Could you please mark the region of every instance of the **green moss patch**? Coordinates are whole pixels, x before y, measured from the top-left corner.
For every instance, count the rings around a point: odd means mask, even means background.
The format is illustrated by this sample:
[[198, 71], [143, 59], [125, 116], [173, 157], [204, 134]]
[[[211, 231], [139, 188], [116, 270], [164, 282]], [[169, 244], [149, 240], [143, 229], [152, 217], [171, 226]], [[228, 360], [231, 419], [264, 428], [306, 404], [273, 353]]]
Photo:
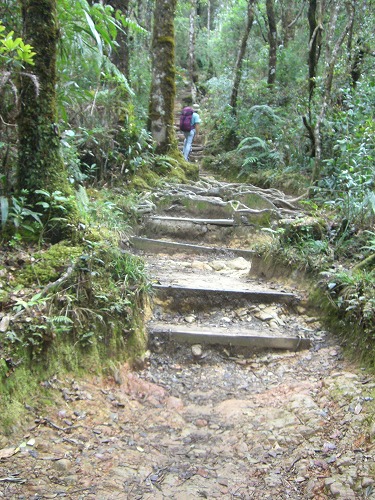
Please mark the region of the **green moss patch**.
[[72, 262], [80, 256], [82, 252], [82, 247], [72, 246], [66, 242], [61, 242], [50, 247], [46, 250], [35, 253], [33, 262], [26, 264], [24, 268], [20, 270], [17, 279], [17, 284], [25, 286], [30, 286], [34, 284], [45, 285], [58, 279], [61, 274], [61, 271], [66, 267], [67, 263]]

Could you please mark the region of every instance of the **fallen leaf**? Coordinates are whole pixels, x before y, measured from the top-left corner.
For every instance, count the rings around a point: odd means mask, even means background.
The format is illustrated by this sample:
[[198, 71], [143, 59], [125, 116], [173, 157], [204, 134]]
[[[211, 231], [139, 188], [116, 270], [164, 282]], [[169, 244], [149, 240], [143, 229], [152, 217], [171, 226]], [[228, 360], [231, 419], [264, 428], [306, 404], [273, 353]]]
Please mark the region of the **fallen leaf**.
[[4, 448], [1, 450], [0, 451], [0, 459], [5, 459], [10, 457], [14, 455], [20, 451], [21, 450], [17, 447], [10, 447], [8, 448]]

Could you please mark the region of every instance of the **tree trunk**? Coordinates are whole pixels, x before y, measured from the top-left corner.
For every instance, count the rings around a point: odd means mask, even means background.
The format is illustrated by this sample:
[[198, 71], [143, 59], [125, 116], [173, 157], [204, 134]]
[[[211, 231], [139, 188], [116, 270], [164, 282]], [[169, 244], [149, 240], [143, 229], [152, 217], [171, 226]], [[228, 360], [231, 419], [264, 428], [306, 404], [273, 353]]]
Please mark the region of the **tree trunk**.
[[277, 49], [277, 29], [275, 17], [274, 6], [274, 0], [266, 0], [266, 6], [269, 30], [268, 31], [269, 53], [268, 77], [267, 81], [268, 85], [273, 85], [276, 80]]
[[174, 126], [175, 73], [175, 53], [174, 20], [177, 0], [155, 0], [154, 21], [152, 43], [152, 77], [149, 112], [149, 128], [157, 146], [156, 149], [157, 153], [162, 154], [166, 153], [170, 150], [175, 139]]
[[283, 0], [281, 3], [281, 25], [282, 31], [281, 35], [282, 37], [282, 41], [284, 48], [287, 48], [290, 40], [292, 39], [293, 35], [291, 28], [292, 19], [293, 15], [292, 10], [294, 6], [291, 1], [287, 1]]
[[230, 100], [230, 104], [233, 114], [236, 115], [237, 109], [238, 92], [240, 83], [241, 82], [243, 61], [246, 50], [247, 44], [248, 39], [250, 34], [254, 19], [254, 6], [257, 0], [248, 0], [247, 20], [245, 30], [242, 38], [240, 47], [238, 53], [235, 67], [234, 72], [234, 81]]
[[[35, 190], [41, 189], [51, 192], [58, 191], [67, 196], [72, 195], [72, 189], [67, 178], [67, 172], [62, 158], [57, 120], [56, 97], [56, 60], [57, 42], [59, 34], [56, 13], [56, 0], [21, 0], [24, 40], [31, 44], [36, 54], [34, 58], [34, 73], [36, 77], [35, 82], [29, 77], [20, 75], [20, 90], [21, 104], [17, 122], [19, 141], [19, 156], [17, 178], [17, 186], [19, 190], [28, 189], [31, 202], [39, 201]], [[76, 218], [76, 205], [72, 201], [70, 206], [66, 206], [68, 212], [64, 214], [65, 218]]]
[[303, 118], [303, 122], [306, 128], [310, 142], [310, 157], [314, 159], [316, 152], [316, 148], [314, 128], [312, 121], [312, 103], [316, 82], [317, 68], [321, 50], [321, 35], [323, 28], [321, 22], [321, 18], [318, 23], [318, 12], [321, 12], [320, 0], [309, 0], [308, 14], [307, 14], [309, 26], [309, 41], [308, 64], [308, 86], [309, 90], [308, 103], [308, 117], [304, 116]]
[[327, 34], [326, 39], [327, 39], [323, 96], [320, 111], [314, 128], [315, 150], [315, 155], [314, 166], [312, 176], [312, 182], [314, 183], [319, 179], [321, 168], [322, 144], [321, 127], [325, 117], [330, 98], [335, 66], [339, 51], [354, 21], [354, 11], [355, 1], [351, 4], [347, 4], [348, 21], [344, 29], [338, 37], [336, 41], [333, 40], [336, 29], [336, 25], [339, 12], [341, 5], [340, 0], [338, 0], [333, 9], [329, 25], [326, 30]]
[[288, 47], [290, 40], [294, 39], [295, 30], [295, 26], [302, 13], [305, 6], [305, 0], [302, 1], [297, 13], [297, 6], [295, 1], [293, 2], [290, 0], [281, 0], [281, 15], [282, 37], [283, 46], [286, 48]]
[[355, 89], [357, 83], [360, 79], [362, 72], [364, 59], [365, 55], [365, 51], [363, 48], [361, 38], [357, 42], [357, 44], [352, 61], [351, 68], [351, 72], [350, 72], [352, 81], [352, 85]]
[[197, 0], [191, 0], [191, 6], [189, 20], [189, 55], [188, 60], [189, 78], [191, 86], [192, 102], [196, 102], [196, 89], [197, 77], [195, 55], [195, 21], [197, 14]]
[[320, 16], [317, 20], [317, 15], [320, 10], [320, 0], [309, 0], [308, 17], [309, 27], [310, 31], [309, 38], [309, 52], [308, 57], [309, 79], [309, 117], [311, 120], [311, 104], [316, 82], [315, 80], [317, 71], [317, 67], [320, 55], [321, 42], [322, 26]]
[[[129, 83], [130, 79], [130, 59], [129, 38], [128, 29], [125, 27], [123, 27], [123, 31], [118, 31], [117, 38], [118, 47], [116, 49], [113, 53], [112, 58], [113, 62], [124, 75]], [[129, 6], [130, 0], [110, 0], [109, 3], [114, 9], [120, 11], [125, 18], [129, 18]]]

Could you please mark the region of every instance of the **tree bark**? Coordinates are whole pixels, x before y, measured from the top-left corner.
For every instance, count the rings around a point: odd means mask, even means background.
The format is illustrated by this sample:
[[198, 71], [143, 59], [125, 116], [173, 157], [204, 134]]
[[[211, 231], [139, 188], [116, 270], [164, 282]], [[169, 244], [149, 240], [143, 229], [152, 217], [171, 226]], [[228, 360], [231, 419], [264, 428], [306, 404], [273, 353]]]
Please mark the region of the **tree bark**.
[[310, 31], [309, 36], [309, 53], [308, 57], [309, 79], [309, 110], [311, 110], [311, 104], [316, 84], [317, 67], [320, 55], [322, 29], [321, 18], [317, 19], [318, 13], [320, 10], [320, 0], [309, 0], [308, 17], [309, 27]]
[[325, 117], [330, 98], [335, 67], [339, 51], [354, 21], [355, 5], [356, 0], [346, 5], [348, 18], [346, 26], [336, 40], [333, 40], [336, 28], [336, 24], [340, 7], [341, 7], [340, 0], [338, 0], [332, 11], [330, 23], [327, 29], [327, 40], [323, 96], [320, 111], [314, 128], [315, 150], [315, 155], [314, 166], [312, 176], [312, 182], [314, 183], [319, 179], [321, 168], [322, 141], [321, 132], [321, 127]]
[[238, 53], [235, 67], [234, 72], [234, 79], [230, 101], [231, 110], [234, 115], [236, 115], [237, 110], [238, 92], [241, 80], [242, 74], [242, 68], [244, 56], [246, 51], [247, 43], [250, 34], [254, 19], [254, 7], [256, 3], [256, 0], [248, 0], [247, 18], [245, 30], [243, 35]]
[[[23, 27], [23, 39], [31, 45], [36, 53], [34, 71], [36, 78], [34, 83], [30, 77], [20, 76], [20, 95], [21, 101], [20, 112], [17, 119], [19, 143], [19, 155], [17, 178], [17, 186], [19, 190], [28, 189], [31, 202], [38, 201], [38, 196], [34, 190], [43, 189], [49, 192], [59, 191], [66, 196], [72, 195], [72, 189], [67, 178], [67, 172], [62, 158], [57, 120], [56, 95], [56, 61], [57, 43], [59, 34], [56, 11], [56, 0], [21, 0]], [[76, 212], [76, 204], [72, 202], [66, 208], [68, 212], [63, 216], [75, 218]], [[39, 90], [36, 94], [36, 81]]]
[[[286, 48], [288, 47], [290, 41], [293, 40], [295, 31], [295, 25], [298, 20], [301, 16], [305, 6], [306, 0], [302, 1], [297, 13], [297, 6], [295, 1], [293, 2], [290, 0], [281, 0], [281, 15], [282, 37], [283, 46]], [[300, 4], [299, 0], [297, 3]]]
[[191, 0], [191, 4], [189, 20], [189, 55], [188, 60], [189, 78], [191, 86], [192, 102], [196, 102], [196, 92], [197, 74], [196, 70], [195, 49], [195, 21], [197, 14], [197, 0]]
[[277, 49], [277, 29], [275, 17], [274, 4], [274, 0], [266, 0], [266, 6], [268, 22], [268, 28], [269, 56], [268, 75], [268, 79], [267, 81], [268, 85], [273, 85], [276, 80]]
[[316, 152], [316, 147], [314, 129], [314, 125], [312, 122], [312, 104], [314, 92], [316, 85], [317, 68], [321, 50], [321, 36], [323, 28], [321, 22], [320, 16], [317, 14], [321, 12], [321, 7], [320, 0], [309, 0], [309, 4], [307, 16], [309, 25], [309, 41], [308, 64], [308, 87], [309, 91], [308, 100], [308, 117], [304, 116], [303, 118], [303, 122], [307, 130], [310, 141], [310, 157], [314, 159]]
[[152, 46], [152, 79], [150, 96], [149, 115], [149, 126], [152, 136], [156, 143], [156, 151], [160, 154], [165, 154], [170, 150], [175, 139], [174, 126], [175, 73], [175, 51], [174, 20], [177, 0], [155, 0]]
[[[117, 47], [112, 56], [112, 60], [119, 70], [123, 73], [129, 83], [130, 79], [130, 59], [129, 36], [128, 29], [125, 27], [123, 27], [123, 31], [118, 31], [117, 38], [118, 47]], [[125, 18], [129, 18], [129, 8], [130, 0], [110, 0], [109, 3], [115, 10], [119, 10]]]

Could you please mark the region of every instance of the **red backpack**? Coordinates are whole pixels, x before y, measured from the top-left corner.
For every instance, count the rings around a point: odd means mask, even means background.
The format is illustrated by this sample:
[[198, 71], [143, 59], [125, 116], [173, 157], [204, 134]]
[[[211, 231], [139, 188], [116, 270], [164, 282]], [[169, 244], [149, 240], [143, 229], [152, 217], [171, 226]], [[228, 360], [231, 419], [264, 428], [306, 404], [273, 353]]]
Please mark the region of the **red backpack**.
[[190, 132], [193, 128], [191, 123], [194, 110], [190, 107], [185, 107], [182, 111], [181, 115], [180, 116], [180, 130], [184, 132]]

